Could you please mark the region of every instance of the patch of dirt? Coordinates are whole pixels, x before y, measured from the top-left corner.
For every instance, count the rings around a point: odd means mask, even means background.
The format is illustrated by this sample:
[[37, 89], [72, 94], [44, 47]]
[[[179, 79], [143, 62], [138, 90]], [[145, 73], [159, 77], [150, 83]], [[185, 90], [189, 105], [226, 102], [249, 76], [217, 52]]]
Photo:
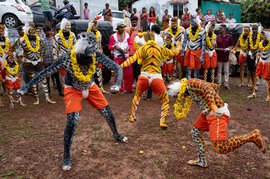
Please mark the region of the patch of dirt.
[[[32, 96], [22, 97], [29, 107], [22, 107], [15, 105], [15, 109], [11, 111], [8, 107], [0, 108], [0, 177], [25, 178], [141, 178], [166, 178], [170, 179], [181, 178], [270, 178], [270, 158], [269, 151], [264, 155], [258, 150], [254, 144], [247, 144], [227, 155], [216, 154], [213, 150], [207, 133], [204, 134], [206, 141], [206, 153], [209, 167], [205, 169], [190, 166], [186, 164], [187, 161], [196, 157], [196, 149], [191, 137], [190, 131], [193, 123], [199, 114], [199, 109], [195, 103], [186, 120], [176, 121], [173, 115], [173, 106], [176, 98], [170, 98], [170, 114], [167, 120], [169, 127], [166, 131], [159, 128], [159, 121], [161, 104], [156, 96], [150, 101], [141, 100], [138, 111], [138, 120], [134, 123], [128, 122], [133, 94], [109, 94], [105, 95], [116, 117], [119, 131], [129, 138], [128, 143], [118, 143], [112, 137], [106, 122], [97, 111], [84, 102], [77, 130], [73, 142], [72, 149], [73, 169], [68, 172], [63, 172], [60, 167], [63, 153], [63, 134], [65, 126], [65, 116], [63, 99], [54, 92], [53, 97], [58, 103], [53, 105], [45, 103], [44, 96], [40, 94], [41, 104], [37, 106], [32, 105], [34, 100]], [[239, 78], [231, 78], [231, 90], [221, 89], [221, 96], [229, 105], [232, 117], [229, 126], [229, 135], [232, 136], [247, 133], [256, 128], [261, 130], [267, 143], [269, 143], [270, 129], [270, 103], [265, 102], [266, 94], [265, 82], [261, 84], [257, 99], [246, 99], [250, 91], [248, 87], [238, 88]], [[104, 87], [109, 90], [109, 83]], [[4, 105], [8, 106], [6, 100]]]

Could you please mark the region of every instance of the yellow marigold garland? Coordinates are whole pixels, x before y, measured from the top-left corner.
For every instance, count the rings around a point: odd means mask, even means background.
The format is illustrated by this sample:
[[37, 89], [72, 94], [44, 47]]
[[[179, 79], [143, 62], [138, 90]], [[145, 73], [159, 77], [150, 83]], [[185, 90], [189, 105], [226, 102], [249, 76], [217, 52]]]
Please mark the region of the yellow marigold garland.
[[247, 50], [249, 46], [248, 41], [249, 37], [246, 37], [248, 38], [244, 41], [243, 35], [245, 34], [241, 34], [240, 38], [239, 36], [240, 41], [240, 45], [242, 50]]
[[1, 45], [0, 46], [0, 54], [3, 54], [5, 51], [7, 53], [9, 51], [9, 47], [10, 43], [9, 45], [9, 40], [6, 36], [5, 41], [5, 47], [4, 51]]
[[[100, 37], [100, 32], [98, 31], [96, 31], [95, 35], [96, 33], [96, 40], [98, 41]], [[87, 32], [92, 32], [88, 27]]]
[[261, 34], [259, 33], [257, 33], [257, 37], [256, 40], [255, 45], [252, 44], [254, 44], [252, 36], [252, 35], [251, 31], [249, 35], [250, 48], [253, 50], [257, 50], [258, 49], [261, 37]]
[[71, 58], [72, 68], [74, 72], [74, 74], [77, 78], [79, 80], [83, 82], [88, 82], [90, 81], [92, 76], [96, 71], [96, 54], [95, 52], [93, 56], [92, 57], [93, 61], [92, 64], [90, 64], [89, 68], [86, 75], [84, 75], [81, 71], [81, 70], [77, 61], [75, 50], [75, 45], [71, 51], [71, 56], [70, 56]]
[[206, 36], [206, 41], [207, 45], [209, 48], [213, 48], [214, 38], [214, 34], [213, 32], [211, 37], [210, 38], [207, 31]]
[[[185, 119], [189, 111], [192, 104], [192, 98], [189, 96], [185, 98], [184, 94], [185, 94], [186, 89], [187, 85], [187, 79], [185, 78], [184, 77], [181, 81], [181, 85], [179, 91], [176, 102], [174, 105], [174, 114], [177, 119]], [[184, 108], [182, 105], [182, 101], [185, 99]]]
[[35, 34], [36, 38], [36, 46], [34, 49], [31, 45], [27, 34], [25, 33], [23, 37], [24, 37], [25, 42], [27, 46], [30, 51], [35, 53], [39, 51], [40, 47], [40, 38], [36, 35]]
[[265, 41], [262, 40], [259, 44], [259, 48], [264, 51], [266, 51], [270, 49], [270, 40], [266, 46], [263, 45], [263, 43]]
[[6, 59], [4, 62], [4, 68], [6, 68], [7, 72], [12, 75], [17, 75], [19, 71], [19, 63], [18, 65], [17, 61], [14, 60], [15, 64], [14, 68], [12, 71], [7, 61]]
[[180, 29], [181, 31], [181, 27], [179, 27], [178, 25], [176, 33], [174, 35], [172, 31], [172, 26], [170, 25], [168, 29], [170, 34], [171, 35], [175, 37], [176, 37], [181, 33]]
[[201, 29], [201, 26], [199, 25], [194, 36], [192, 33], [192, 26], [189, 27], [189, 34], [188, 35], [190, 40], [193, 42], [197, 40], [199, 33]]
[[68, 42], [67, 44], [65, 37], [64, 39], [63, 31], [61, 30], [59, 30], [59, 35], [64, 47], [68, 49], [70, 49], [72, 47], [73, 43], [73, 37], [71, 31], [69, 34]]

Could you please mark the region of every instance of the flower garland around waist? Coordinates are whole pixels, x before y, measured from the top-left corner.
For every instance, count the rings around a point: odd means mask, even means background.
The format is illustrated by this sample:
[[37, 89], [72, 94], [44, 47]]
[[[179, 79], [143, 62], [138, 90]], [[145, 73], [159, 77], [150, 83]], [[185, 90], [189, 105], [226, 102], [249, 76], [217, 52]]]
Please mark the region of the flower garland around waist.
[[250, 33], [249, 36], [250, 48], [253, 50], [257, 50], [258, 49], [261, 37], [261, 34], [259, 33], [257, 33], [256, 41], [255, 42], [255, 46], [254, 44], [252, 36], [252, 33]]
[[36, 42], [36, 46], [37, 47], [33, 48], [30, 42], [27, 34], [25, 33], [23, 37], [24, 37], [25, 42], [27, 46], [30, 51], [35, 53], [39, 51], [40, 47], [40, 38], [36, 35], [35, 34], [36, 40], [35, 44]]
[[6, 36], [5, 38], [5, 47], [4, 51], [1, 45], [0, 46], [0, 54], [3, 54], [5, 51], [7, 53], [9, 50], [9, 40]]
[[[192, 104], [192, 100], [191, 96], [186, 97], [184, 96], [186, 91], [187, 83], [187, 79], [185, 78], [181, 80], [181, 83], [179, 91], [176, 102], [174, 105], [174, 114], [177, 119], [185, 119], [189, 111]], [[182, 102], [185, 98], [184, 108], [183, 109]]]
[[264, 51], [266, 51], [270, 49], [270, 40], [266, 46], [263, 45], [263, 43], [265, 41], [262, 40], [259, 44], [259, 48]]
[[244, 34], [241, 34], [240, 39], [240, 45], [242, 50], [247, 50], [249, 46], [248, 41], [249, 37], [245, 38], [247, 39], [245, 41], [243, 37]]
[[15, 64], [14, 68], [12, 69], [14, 70], [12, 70], [7, 61], [6, 59], [4, 62], [4, 68], [6, 68], [7, 72], [12, 75], [17, 75], [19, 71], [19, 66], [18, 62], [14, 60]]
[[209, 33], [207, 31], [206, 36], [206, 42], [208, 47], [212, 49], [213, 48], [214, 38], [215, 40], [214, 35], [214, 34], [213, 32], [211, 37], [209, 37]]
[[192, 33], [192, 26], [189, 27], [189, 34], [188, 35], [190, 40], [193, 42], [197, 40], [199, 33], [201, 29], [201, 26], [199, 25], [194, 36]]
[[60, 38], [64, 47], [68, 49], [70, 49], [72, 47], [73, 43], [73, 37], [71, 31], [69, 34], [68, 43], [67, 43], [65, 38], [63, 34], [63, 31], [61, 30], [60, 29], [59, 34]]
[[92, 57], [93, 62], [92, 63], [89, 67], [86, 75], [83, 74], [81, 70], [77, 61], [75, 50], [75, 45], [71, 51], [71, 60], [72, 68], [74, 72], [74, 74], [78, 80], [84, 82], [88, 82], [90, 81], [92, 76], [96, 71], [96, 53], [94, 53], [94, 55]]

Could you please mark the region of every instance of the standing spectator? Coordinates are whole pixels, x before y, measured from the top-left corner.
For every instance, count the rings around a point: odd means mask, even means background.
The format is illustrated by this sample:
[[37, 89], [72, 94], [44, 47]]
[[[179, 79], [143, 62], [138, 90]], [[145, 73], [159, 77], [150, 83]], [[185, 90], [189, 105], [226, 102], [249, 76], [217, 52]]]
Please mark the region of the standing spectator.
[[[64, 7], [63, 7], [58, 10], [59, 14], [57, 14], [55, 18], [57, 19], [61, 19], [65, 18], [70, 19], [74, 16], [71, 9], [73, 7], [70, 7], [74, 5], [70, 4], [68, 0], [63, 0]], [[68, 10], [64, 12], [61, 12], [60, 11], [64, 10], [64, 9]]]
[[129, 18], [131, 17], [131, 14], [130, 14], [128, 5], [127, 4], [124, 8], [123, 13], [125, 17], [124, 19], [124, 23], [126, 27], [130, 27], [130, 22]]
[[45, 19], [45, 24], [50, 25], [53, 23], [53, 18], [52, 14], [50, 10], [50, 6], [51, 6], [53, 2], [49, 0], [39, 0], [35, 2], [28, 6], [31, 6], [37, 3], [40, 3], [41, 4], [41, 8]]
[[148, 23], [148, 16], [147, 11], [145, 7], [143, 7], [142, 10], [142, 14], [140, 16], [141, 22], [140, 22], [142, 30], [145, 31], [147, 31]]
[[229, 14], [229, 18], [227, 19], [227, 23], [236, 23], [236, 21], [233, 17], [233, 13], [231, 11]]
[[164, 14], [162, 18], [163, 30], [167, 29], [169, 26], [169, 22], [172, 17], [170, 17], [172, 16], [168, 14], [168, 9], [165, 9], [164, 12]]
[[105, 5], [105, 9], [103, 9], [102, 14], [104, 18], [104, 21], [108, 21], [112, 23], [112, 15], [111, 10], [109, 6], [110, 6], [109, 3], [106, 3]]
[[89, 16], [90, 10], [88, 8], [88, 4], [86, 1], [84, 4], [84, 19], [89, 20]]
[[216, 19], [217, 23], [225, 23], [226, 21], [226, 20], [225, 16], [222, 15], [220, 11], [216, 11]]
[[189, 11], [187, 7], [184, 9], [184, 10], [183, 14], [181, 20], [182, 18], [182, 25], [186, 30], [190, 25], [190, 13], [187, 11]]
[[218, 84], [221, 85], [222, 81], [222, 68], [224, 68], [224, 87], [228, 89], [230, 89], [229, 86], [229, 55], [230, 51], [232, 48], [233, 44], [233, 40], [232, 35], [226, 33], [226, 26], [225, 24], [221, 24], [219, 28], [220, 33], [217, 37], [217, 55], [218, 67], [217, 72]]
[[[132, 44], [129, 51], [129, 55], [132, 56], [135, 52], [136, 51], [134, 42], [135, 40], [135, 38], [141, 30], [140, 29], [138, 25], [138, 18], [137, 16], [133, 16], [131, 19], [131, 27], [127, 28], [126, 29], [126, 33], [128, 33], [131, 39]], [[141, 67], [137, 62], [137, 61], [132, 64], [134, 80], [137, 82], [138, 80], [138, 76], [140, 75], [140, 71]]]
[[206, 23], [210, 22], [214, 22], [216, 19], [214, 15], [212, 14], [212, 10], [210, 9], [207, 10], [207, 16], [206, 14], [204, 18]]
[[[49, 26], [45, 26], [44, 25], [43, 30], [45, 34], [46, 35], [44, 39], [42, 40], [45, 46], [45, 53], [43, 62], [45, 67], [46, 68], [56, 61], [57, 53], [57, 43], [54, 37], [52, 36], [54, 32], [53, 32], [51, 27]], [[59, 72], [57, 70], [57, 72], [51, 75], [56, 81], [58, 92], [60, 96], [64, 96], [63, 93], [63, 88], [62, 88], [59, 76]], [[50, 77], [48, 77], [47, 80], [47, 82], [49, 94], [51, 94], [50, 85]]]
[[[131, 46], [131, 40], [129, 34], [125, 32], [125, 27], [126, 27], [123, 22], [121, 22], [117, 24], [117, 29], [116, 27], [117, 32], [115, 34], [111, 35], [109, 45], [109, 50], [113, 51], [114, 55], [114, 60], [117, 64], [121, 65], [129, 56], [129, 50]], [[123, 69], [124, 76], [123, 74], [123, 83], [121, 86], [121, 87], [120, 91], [131, 92], [132, 92], [133, 76], [132, 66], [130, 66]]]
[[154, 24], [156, 24], [157, 17], [157, 13], [156, 15], [154, 7], [150, 7], [148, 17], [148, 25], [151, 30], [151, 26]]
[[140, 14], [138, 13], [136, 8], [133, 8], [133, 12], [131, 17], [134, 16], [136, 16], [138, 19], [137, 26], [140, 27], [141, 27], [140, 24]]
[[199, 8], [197, 8], [196, 11], [197, 12], [196, 17], [197, 15], [202, 22], [206, 20], [205, 19], [202, 13], [202, 10]]

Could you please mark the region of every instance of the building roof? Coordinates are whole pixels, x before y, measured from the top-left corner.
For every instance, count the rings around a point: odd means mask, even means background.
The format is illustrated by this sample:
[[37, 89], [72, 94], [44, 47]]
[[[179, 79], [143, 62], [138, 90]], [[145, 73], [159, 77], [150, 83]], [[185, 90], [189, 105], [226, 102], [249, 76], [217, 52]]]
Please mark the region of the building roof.
[[185, 4], [189, 2], [188, 0], [170, 0], [169, 3], [172, 4]]

